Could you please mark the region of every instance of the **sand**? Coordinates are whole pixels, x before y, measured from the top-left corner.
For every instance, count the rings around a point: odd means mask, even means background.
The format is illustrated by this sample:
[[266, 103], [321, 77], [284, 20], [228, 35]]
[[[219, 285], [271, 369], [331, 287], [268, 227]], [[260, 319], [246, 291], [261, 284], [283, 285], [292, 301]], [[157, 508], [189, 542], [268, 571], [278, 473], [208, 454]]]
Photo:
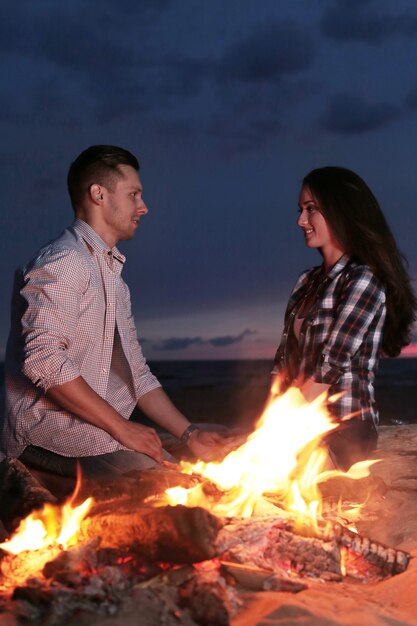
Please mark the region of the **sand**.
[[[312, 582], [307, 590], [297, 594], [270, 592], [246, 594], [246, 606], [232, 622], [233, 626], [265, 626], [273, 624], [284, 626], [300, 625], [307, 626], [417, 626], [417, 422], [417, 396], [417, 389], [383, 388], [376, 391], [382, 424], [375, 458], [382, 460], [370, 470], [385, 481], [388, 489], [385, 495], [371, 497], [364, 509], [357, 527], [362, 534], [393, 547], [411, 552], [412, 558], [406, 572], [375, 584], [328, 583]], [[193, 421], [222, 424], [247, 428], [254, 424], [262, 412], [269, 385], [268, 377], [259, 378], [238, 389], [203, 387], [177, 391], [170, 394], [174, 402]], [[409, 425], [391, 425], [394, 419]]]
[[408, 569], [403, 573], [375, 584], [326, 583], [312, 582], [308, 589], [297, 594], [267, 592], [246, 595], [247, 606], [232, 622], [232, 626], [265, 626], [273, 624], [284, 626], [298, 625], [307, 626], [417, 626], [417, 429], [417, 425], [402, 426], [382, 426], [376, 457], [382, 460], [372, 468], [372, 474], [382, 478], [388, 489], [384, 496], [372, 496], [364, 509], [357, 527], [362, 534], [396, 548], [408, 551], [412, 556]]

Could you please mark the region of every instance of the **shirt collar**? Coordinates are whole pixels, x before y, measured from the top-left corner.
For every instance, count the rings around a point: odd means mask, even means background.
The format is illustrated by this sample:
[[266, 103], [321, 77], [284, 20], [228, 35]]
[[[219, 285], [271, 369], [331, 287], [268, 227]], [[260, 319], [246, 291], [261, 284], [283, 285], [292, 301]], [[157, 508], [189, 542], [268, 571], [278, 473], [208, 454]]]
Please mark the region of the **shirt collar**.
[[73, 224], [74, 228], [94, 251], [99, 254], [108, 254], [117, 259], [120, 263], [124, 264], [126, 258], [115, 246], [111, 248], [106, 244], [92, 227], [81, 219], [76, 218]]
[[344, 270], [347, 265], [351, 260], [351, 257], [347, 254], [345, 253], [330, 269], [327, 273], [327, 277], [331, 279], [333, 279], [343, 270]]

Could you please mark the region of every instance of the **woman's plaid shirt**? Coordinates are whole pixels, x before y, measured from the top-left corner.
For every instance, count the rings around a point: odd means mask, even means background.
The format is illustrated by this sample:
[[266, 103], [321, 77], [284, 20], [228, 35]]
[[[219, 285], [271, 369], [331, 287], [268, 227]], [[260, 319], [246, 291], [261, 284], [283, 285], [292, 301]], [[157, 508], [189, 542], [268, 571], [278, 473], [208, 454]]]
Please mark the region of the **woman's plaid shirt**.
[[[325, 274], [321, 265], [301, 274], [293, 290], [286, 310], [283, 335], [275, 359], [273, 373], [282, 375], [288, 388], [297, 376], [302, 380], [309, 379], [329, 385], [329, 397], [343, 391], [341, 397], [328, 404], [330, 412], [337, 418], [356, 416], [378, 423], [378, 413], [375, 401], [373, 385], [378, 362], [386, 312], [385, 303], [385, 292], [381, 283], [367, 266], [359, 264], [345, 255]], [[293, 322], [304, 299], [315, 292], [313, 303], [302, 323], [298, 343], [293, 335]]]

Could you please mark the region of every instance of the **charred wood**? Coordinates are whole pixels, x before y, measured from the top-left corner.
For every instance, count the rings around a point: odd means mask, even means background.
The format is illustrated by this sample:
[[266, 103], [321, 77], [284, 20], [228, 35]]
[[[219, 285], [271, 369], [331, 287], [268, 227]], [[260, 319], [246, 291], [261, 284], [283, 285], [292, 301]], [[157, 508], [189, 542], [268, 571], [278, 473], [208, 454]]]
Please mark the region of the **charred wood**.
[[62, 583], [62, 573], [66, 576], [72, 576], [75, 581], [79, 580], [74, 574], [88, 575], [92, 573], [94, 569], [98, 565], [97, 550], [101, 540], [98, 536], [86, 543], [82, 543], [71, 549], [60, 552], [58, 556], [51, 561], [47, 562], [43, 568], [42, 572], [45, 578], [53, 578], [58, 581], [60, 575]]
[[0, 520], [9, 533], [14, 531], [17, 527], [20, 521], [34, 510], [41, 508], [46, 502], [55, 503], [56, 499], [48, 490], [43, 487], [21, 462], [16, 459], [5, 459], [0, 464]]
[[243, 564], [239, 564], [231, 562], [221, 561], [222, 570], [223, 570], [233, 577], [238, 585], [243, 588], [253, 591], [282, 591], [296, 593], [307, 588], [307, 584], [294, 577], [285, 576], [276, 574], [273, 570], [269, 570]]
[[364, 557], [368, 561], [381, 569], [383, 573], [391, 575], [397, 574], [405, 571], [409, 563], [411, 556], [406, 552], [388, 547], [381, 543], [371, 540], [356, 533], [338, 523], [328, 523], [323, 529], [323, 534], [320, 534], [325, 540], [336, 541], [353, 552]]
[[200, 482], [199, 477], [188, 475], [172, 469], [162, 468], [153, 468], [148, 470], [136, 470], [124, 475], [118, 480], [95, 481], [90, 479], [83, 479], [80, 490], [77, 495], [77, 503], [81, 503], [87, 497], [93, 497], [97, 507], [101, 504], [104, 512], [105, 507], [114, 508], [126, 502], [136, 505], [142, 505], [149, 497], [161, 495], [166, 489], [179, 486], [189, 488]]
[[179, 597], [179, 605], [184, 608], [185, 607], [189, 610], [193, 619], [202, 626], [229, 626], [231, 617], [241, 608], [242, 602], [235, 587], [228, 585], [226, 580], [218, 569], [208, 571], [200, 571], [180, 586], [178, 591]]
[[100, 507], [92, 509], [89, 516], [83, 523], [82, 527], [81, 538], [91, 538], [97, 536], [101, 538], [103, 547], [128, 547], [148, 560], [184, 564], [210, 559], [217, 555], [215, 540], [223, 522], [204, 509], [199, 507], [189, 508], [184, 506], [151, 508], [126, 505], [120, 509], [103, 511]]
[[219, 532], [216, 543], [219, 551], [227, 560], [271, 570], [285, 578], [292, 573], [304, 576], [318, 577], [333, 580], [340, 580], [342, 576], [340, 565], [340, 551], [336, 541], [321, 541], [315, 538], [298, 536], [294, 534], [288, 521], [267, 517], [235, 521], [224, 526]]

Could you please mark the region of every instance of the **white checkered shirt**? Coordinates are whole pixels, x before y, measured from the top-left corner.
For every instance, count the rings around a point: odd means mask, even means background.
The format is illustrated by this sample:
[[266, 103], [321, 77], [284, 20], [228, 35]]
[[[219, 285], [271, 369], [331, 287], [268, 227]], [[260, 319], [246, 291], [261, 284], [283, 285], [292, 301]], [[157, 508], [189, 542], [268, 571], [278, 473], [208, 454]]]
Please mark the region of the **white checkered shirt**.
[[6, 409], [0, 448], [6, 456], [19, 456], [27, 445], [39, 446], [65, 456], [76, 457], [104, 454], [125, 448], [102, 429], [87, 423], [57, 406], [45, 396], [45, 391], [54, 386], [68, 382], [80, 376], [127, 420], [140, 397], [160, 385], [150, 371], [139, 345], [131, 307], [129, 289], [120, 276], [126, 258], [115, 247], [110, 249], [89, 225], [78, 219], [56, 239], [46, 245], [24, 269], [17, 272], [12, 303], [12, 324], [6, 354]]

